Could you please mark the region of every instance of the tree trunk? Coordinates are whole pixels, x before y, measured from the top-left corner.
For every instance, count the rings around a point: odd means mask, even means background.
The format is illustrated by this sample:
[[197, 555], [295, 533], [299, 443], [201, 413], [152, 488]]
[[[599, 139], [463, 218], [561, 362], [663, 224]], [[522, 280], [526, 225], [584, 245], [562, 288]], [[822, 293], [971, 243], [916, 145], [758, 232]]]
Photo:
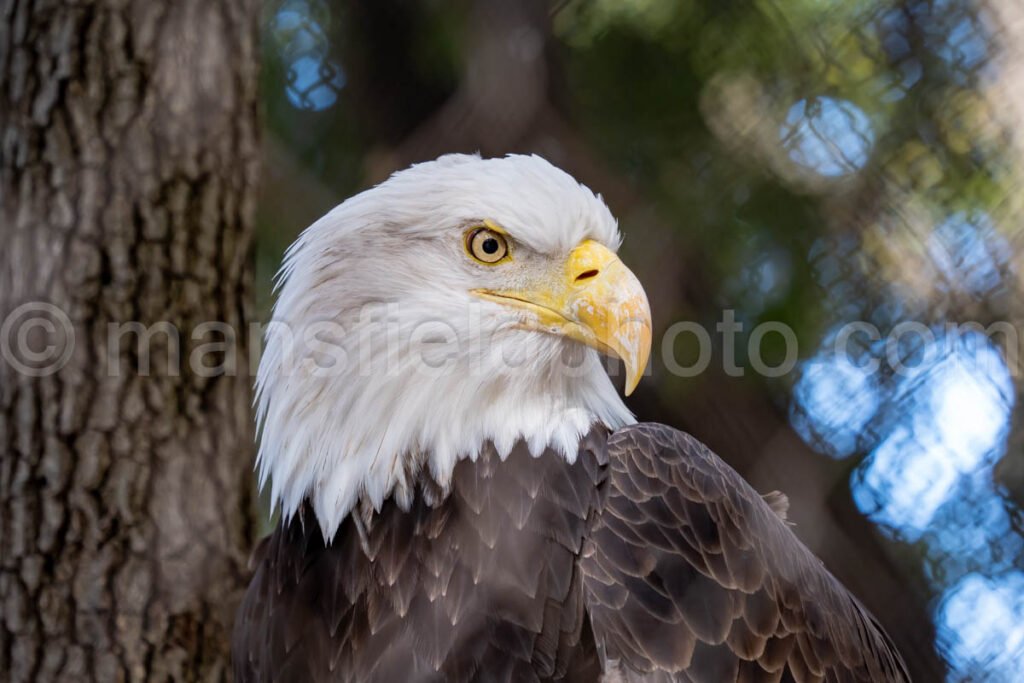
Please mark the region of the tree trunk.
[[[0, 0], [0, 351], [0, 670], [6, 680], [220, 680], [228, 677], [227, 645], [233, 611], [243, 585], [246, 548], [251, 544], [251, 401], [245, 344], [250, 292], [250, 249], [257, 173], [257, 46], [259, 3], [254, 0], [165, 0], [103, 1]], [[232, 331], [196, 326], [206, 321], [223, 321]], [[210, 343], [230, 341], [237, 341], [232, 353]]]

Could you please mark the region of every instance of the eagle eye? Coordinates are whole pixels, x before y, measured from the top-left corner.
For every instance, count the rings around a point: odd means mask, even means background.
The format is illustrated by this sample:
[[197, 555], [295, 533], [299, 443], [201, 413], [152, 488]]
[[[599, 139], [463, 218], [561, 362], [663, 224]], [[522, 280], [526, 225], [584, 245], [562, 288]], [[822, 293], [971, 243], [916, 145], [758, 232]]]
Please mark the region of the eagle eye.
[[478, 227], [469, 231], [466, 236], [466, 249], [473, 258], [479, 262], [489, 265], [497, 264], [508, 257], [510, 251], [507, 237], [498, 231], [485, 227]]

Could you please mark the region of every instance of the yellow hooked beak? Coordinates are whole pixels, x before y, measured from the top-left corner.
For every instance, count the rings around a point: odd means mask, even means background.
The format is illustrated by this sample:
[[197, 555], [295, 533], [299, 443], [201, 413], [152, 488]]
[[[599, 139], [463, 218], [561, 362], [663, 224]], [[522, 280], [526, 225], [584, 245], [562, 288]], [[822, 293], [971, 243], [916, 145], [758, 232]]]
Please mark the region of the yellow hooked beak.
[[586, 240], [578, 245], [569, 255], [561, 271], [550, 276], [537, 286], [522, 290], [473, 290], [478, 296], [527, 312], [522, 321], [525, 327], [567, 337], [622, 360], [626, 370], [625, 395], [630, 395], [636, 387], [646, 367], [651, 347], [652, 327], [649, 305], [645, 292], [637, 278], [612, 251], [597, 242]]

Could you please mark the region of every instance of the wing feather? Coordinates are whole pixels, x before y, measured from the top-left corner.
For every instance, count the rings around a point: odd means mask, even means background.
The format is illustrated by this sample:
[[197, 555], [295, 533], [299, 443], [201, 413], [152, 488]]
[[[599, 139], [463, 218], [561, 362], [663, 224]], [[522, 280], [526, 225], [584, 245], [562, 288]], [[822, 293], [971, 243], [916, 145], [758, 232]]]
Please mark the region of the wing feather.
[[582, 562], [589, 614], [608, 669], [634, 681], [818, 681], [905, 683], [911, 679], [893, 643], [867, 611], [798, 540], [785, 522], [786, 498], [775, 491], [764, 500], [738, 474], [693, 437], [663, 425], [643, 424], [618, 430], [608, 442], [609, 475], [605, 502], [593, 525]]

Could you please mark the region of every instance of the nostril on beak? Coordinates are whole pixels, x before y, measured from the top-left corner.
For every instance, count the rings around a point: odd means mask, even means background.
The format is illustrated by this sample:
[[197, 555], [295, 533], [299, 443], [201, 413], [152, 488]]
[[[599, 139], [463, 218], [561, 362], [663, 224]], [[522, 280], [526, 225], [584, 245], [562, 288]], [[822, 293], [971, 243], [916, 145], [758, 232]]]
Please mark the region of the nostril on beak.
[[599, 271], [596, 269], [592, 269], [582, 272], [575, 278], [575, 282], [580, 282], [594, 277], [598, 275]]

